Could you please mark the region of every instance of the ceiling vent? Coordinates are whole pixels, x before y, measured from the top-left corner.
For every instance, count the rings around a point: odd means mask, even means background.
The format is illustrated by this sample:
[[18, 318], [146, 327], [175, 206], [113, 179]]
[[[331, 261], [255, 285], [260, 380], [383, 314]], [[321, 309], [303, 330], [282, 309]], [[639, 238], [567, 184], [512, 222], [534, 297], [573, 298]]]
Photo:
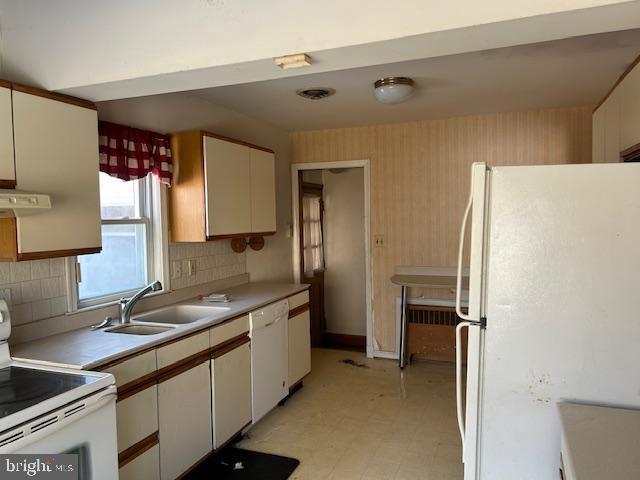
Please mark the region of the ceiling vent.
[[313, 88], [301, 89], [296, 91], [297, 95], [307, 99], [316, 100], [322, 99], [330, 96], [335, 94], [335, 89], [322, 87], [311, 87]]

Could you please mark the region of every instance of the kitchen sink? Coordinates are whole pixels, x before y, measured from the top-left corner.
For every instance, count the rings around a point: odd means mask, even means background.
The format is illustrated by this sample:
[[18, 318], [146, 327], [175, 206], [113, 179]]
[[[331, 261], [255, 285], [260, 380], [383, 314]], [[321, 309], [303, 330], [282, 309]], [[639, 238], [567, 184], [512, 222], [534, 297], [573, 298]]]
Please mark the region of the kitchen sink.
[[204, 319], [208, 319], [229, 311], [230, 307], [189, 305], [175, 305], [166, 308], [142, 314], [133, 318], [134, 322], [147, 322], [169, 324], [186, 324], [195, 322]]
[[153, 335], [163, 333], [169, 330], [175, 329], [177, 327], [170, 325], [161, 326], [159, 325], [150, 325], [128, 324], [112, 327], [104, 330], [105, 332], [122, 334], [139, 335]]

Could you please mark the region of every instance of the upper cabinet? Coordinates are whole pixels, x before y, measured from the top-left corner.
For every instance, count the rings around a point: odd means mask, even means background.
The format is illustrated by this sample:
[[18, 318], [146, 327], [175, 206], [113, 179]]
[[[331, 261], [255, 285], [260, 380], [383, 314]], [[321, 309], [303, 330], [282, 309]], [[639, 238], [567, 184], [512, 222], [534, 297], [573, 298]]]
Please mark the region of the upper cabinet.
[[618, 88], [620, 96], [619, 107], [620, 129], [620, 146], [622, 151], [630, 148], [640, 143], [640, 63], [623, 79]]
[[0, 188], [15, 188], [15, 171], [14, 156], [13, 135], [12, 116], [11, 93], [11, 84], [0, 82]]
[[[89, 102], [14, 84], [11, 96], [13, 117], [11, 124], [14, 143], [11, 157], [15, 159], [15, 188], [23, 191], [50, 195], [52, 208], [29, 215], [20, 215], [16, 218], [0, 218], [4, 235], [0, 235], [0, 259], [15, 261], [57, 257], [99, 252], [101, 248], [101, 227], [98, 171], [99, 167], [98, 150], [97, 113], [94, 105]], [[0, 168], [5, 168], [3, 157], [0, 157]], [[0, 128], [7, 128], [4, 122], [0, 120]], [[5, 112], [0, 107], [0, 116]]]
[[594, 111], [592, 119], [592, 162], [597, 163], [609, 163], [620, 162], [624, 153], [631, 151], [640, 150], [640, 64], [636, 63], [634, 67], [629, 69], [618, 82], [605, 99]]
[[275, 157], [273, 151], [243, 142], [200, 131], [192, 131], [172, 134], [172, 147], [175, 174], [174, 183], [170, 191], [171, 239], [175, 242], [196, 242], [227, 238], [274, 234], [276, 230], [275, 183]]

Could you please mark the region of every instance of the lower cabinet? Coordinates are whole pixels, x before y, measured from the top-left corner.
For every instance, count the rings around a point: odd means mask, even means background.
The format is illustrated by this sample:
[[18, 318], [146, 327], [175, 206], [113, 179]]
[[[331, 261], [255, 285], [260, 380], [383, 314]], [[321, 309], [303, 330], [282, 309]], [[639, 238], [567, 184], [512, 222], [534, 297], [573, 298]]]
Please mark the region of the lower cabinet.
[[121, 466], [119, 470], [119, 480], [154, 480], [160, 478], [159, 445], [155, 444], [154, 446], [142, 453], [129, 462]]
[[252, 418], [251, 391], [251, 355], [249, 337], [245, 337], [240, 345], [228, 351], [221, 350], [218, 356], [215, 352], [212, 356], [211, 372], [213, 423], [213, 443], [214, 449], [219, 449], [229, 440], [250, 423]]
[[209, 357], [199, 364], [179, 373], [175, 371], [163, 378], [159, 378], [158, 393], [158, 401], [160, 448], [160, 471], [162, 480], [173, 480], [195, 464], [212, 450], [211, 421], [212, 423], [211, 404], [210, 369]]
[[295, 315], [289, 318], [288, 331], [288, 360], [289, 364], [288, 371], [288, 383], [291, 388], [299, 382], [311, 371], [311, 352], [310, 329], [310, 313], [308, 308], [296, 315], [294, 310], [291, 312]]

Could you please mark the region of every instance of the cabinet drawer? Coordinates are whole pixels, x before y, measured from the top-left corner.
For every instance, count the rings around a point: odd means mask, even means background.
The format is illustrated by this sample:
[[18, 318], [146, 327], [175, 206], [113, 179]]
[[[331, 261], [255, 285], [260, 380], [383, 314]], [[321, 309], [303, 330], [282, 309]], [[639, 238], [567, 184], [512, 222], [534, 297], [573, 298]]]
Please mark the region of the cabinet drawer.
[[159, 445], [155, 445], [132, 460], [119, 469], [119, 479], [122, 480], [143, 480], [141, 479], [155, 480], [160, 478]]
[[210, 346], [214, 347], [233, 338], [246, 333], [249, 331], [249, 318], [248, 314], [211, 328], [209, 331], [210, 336], [209, 341]]
[[156, 371], [156, 350], [151, 350], [111, 366], [107, 365], [106, 368], [100, 368], [101, 371], [111, 373], [116, 378], [116, 385], [118, 388], [130, 382], [141, 378]]
[[288, 320], [288, 348], [289, 352], [288, 359], [289, 364], [288, 373], [288, 378], [289, 386], [292, 387], [311, 371], [310, 329], [310, 313], [308, 310]]
[[305, 304], [309, 303], [309, 294], [308, 290], [306, 290], [288, 298], [289, 306], [290, 311]]
[[158, 430], [157, 391], [157, 385], [154, 385], [144, 390], [117, 402], [116, 409], [118, 452], [120, 453]]
[[205, 331], [198, 334], [176, 341], [158, 349], [157, 354], [158, 369], [161, 369], [193, 355], [206, 351], [209, 347], [209, 339], [208, 332]]

